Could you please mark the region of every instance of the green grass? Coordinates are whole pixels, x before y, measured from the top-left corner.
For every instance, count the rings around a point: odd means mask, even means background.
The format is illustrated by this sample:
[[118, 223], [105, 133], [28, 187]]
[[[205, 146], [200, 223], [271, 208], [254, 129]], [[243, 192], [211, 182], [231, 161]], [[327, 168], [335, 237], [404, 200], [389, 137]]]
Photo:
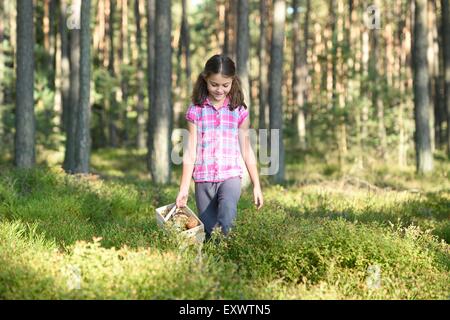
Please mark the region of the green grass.
[[[320, 157], [306, 154], [298, 161], [289, 161], [287, 169], [289, 180], [285, 185], [271, 185], [267, 177], [262, 177], [265, 205], [259, 212], [254, 209], [251, 190], [243, 190], [236, 226], [228, 239], [215, 234], [216, 239], [200, 248], [187, 244], [175, 234], [162, 231], [155, 223], [154, 208], [173, 202], [177, 194], [180, 166], [174, 169], [172, 183], [166, 186], [153, 186], [145, 169], [145, 155], [141, 152], [125, 150], [102, 150], [92, 155], [93, 172], [102, 175], [82, 177], [67, 175], [51, 164], [43, 164], [34, 170], [16, 170], [8, 166], [0, 167], [0, 299], [448, 299], [450, 292], [450, 201], [449, 162], [438, 158], [436, 172], [431, 177], [417, 177], [411, 167], [399, 170], [374, 163], [364, 170], [336, 167], [336, 163], [319, 161]], [[372, 267], [380, 270], [379, 285], [370, 285]], [[196, 209], [192, 191], [187, 205]]]

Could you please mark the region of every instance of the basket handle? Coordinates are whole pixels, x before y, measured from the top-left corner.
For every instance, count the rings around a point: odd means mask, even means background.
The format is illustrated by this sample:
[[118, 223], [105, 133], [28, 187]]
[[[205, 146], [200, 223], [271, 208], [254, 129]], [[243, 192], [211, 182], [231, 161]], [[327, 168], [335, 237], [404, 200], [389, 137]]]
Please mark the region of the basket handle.
[[176, 207], [176, 203], [169, 212], [164, 218], [164, 221], [167, 222], [173, 214], [175, 212], [177, 205]]

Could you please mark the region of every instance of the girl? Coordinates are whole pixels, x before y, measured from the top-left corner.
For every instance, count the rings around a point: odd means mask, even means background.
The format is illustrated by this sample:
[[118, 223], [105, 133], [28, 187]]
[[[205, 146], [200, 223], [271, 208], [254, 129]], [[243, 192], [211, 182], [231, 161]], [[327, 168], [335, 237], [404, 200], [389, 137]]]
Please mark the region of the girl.
[[204, 224], [207, 239], [209, 239], [214, 228], [220, 228], [223, 234], [227, 235], [236, 217], [237, 205], [241, 192], [242, 169], [240, 163], [241, 154], [248, 170], [253, 186], [254, 203], [259, 211], [263, 204], [263, 197], [258, 176], [255, 156], [251, 147], [248, 130], [250, 125], [247, 107], [244, 102], [244, 98], [239, 79], [236, 74], [234, 62], [229, 58], [222, 55], [215, 55], [206, 62], [203, 72], [198, 76], [192, 95], [192, 103], [185, 114], [188, 121], [189, 137], [188, 147], [183, 157], [183, 167], [179, 193], [176, 199], [177, 208], [186, 206], [191, 176], [195, 183], [195, 196], [199, 217]]

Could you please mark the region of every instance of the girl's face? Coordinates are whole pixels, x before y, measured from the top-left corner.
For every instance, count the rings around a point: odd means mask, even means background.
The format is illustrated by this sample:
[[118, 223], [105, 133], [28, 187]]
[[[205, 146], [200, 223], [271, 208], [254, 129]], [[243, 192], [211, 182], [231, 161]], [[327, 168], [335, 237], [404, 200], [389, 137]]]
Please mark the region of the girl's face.
[[229, 92], [230, 92], [232, 83], [232, 77], [226, 77], [219, 73], [215, 74], [212, 74], [206, 78], [208, 92], [211, 99], [218, 102], [223, 101]]

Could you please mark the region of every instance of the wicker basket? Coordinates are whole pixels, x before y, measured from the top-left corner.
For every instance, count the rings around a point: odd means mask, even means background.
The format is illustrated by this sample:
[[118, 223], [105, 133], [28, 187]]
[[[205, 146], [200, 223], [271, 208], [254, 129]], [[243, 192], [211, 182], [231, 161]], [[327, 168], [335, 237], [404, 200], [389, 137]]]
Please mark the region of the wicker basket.
[[[181, 234], [185, 235], [189, 239], [195, 242], [199, 243], [203, 243], [205, 239], [204, 225], [194, 212], [187, 206], [183, 208], [185, 213], [189, 216], [193, 217], [197, 220], [199, 224], [195, 227], [187, 230], [181, 231]], [[167, 222], [170, 218], [174, 212], [176, 208], [174, 203], [172, 203], [167, 205], [160, 207], [156, 209], [156, 218], [158, 225], [164, 228]], [[165, 217], [163, 214], [169, 207], [170, 209], [169, 213]]]

